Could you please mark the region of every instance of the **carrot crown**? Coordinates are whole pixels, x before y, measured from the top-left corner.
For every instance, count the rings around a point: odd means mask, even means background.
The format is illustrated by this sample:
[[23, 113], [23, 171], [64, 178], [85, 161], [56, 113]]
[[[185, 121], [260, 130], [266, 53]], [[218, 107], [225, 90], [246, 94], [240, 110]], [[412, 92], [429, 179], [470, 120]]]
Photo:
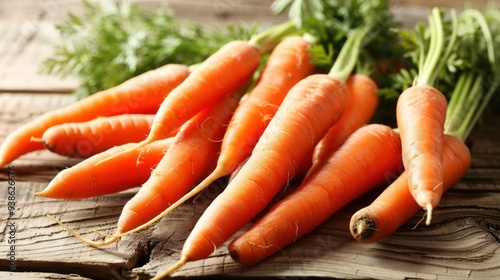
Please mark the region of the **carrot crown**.
[[354, 30], [345, 43], [341, 49], [339, 54], [328, 74], [329, 75], [345, 83], [352, 72], [359, 58], [360, 51], [363, 40], [368, 31], [372, 28], [368, 25], [355, 30]]
[[[443, 12], [438, 8], [432, 8], [430, 18], [429, 16], [430, 38], [430, 44], [428, 52], [425, 53], [423, 42], [419, 42], [420, 52], [420, 56], [418, 68], [419, 74], [415, 83], [415, 85], [423, 85], [434, 86], [435, 81], [443, 69], [448, 58], [453, 50], [457, 35], [457, 18], [455, 10], [451, 10], [452, 25], [451, 34], [448, 42], [446, 42], [446, 36], [443, 24]], [[447, 47], [445, 48], [445, 43], [447, 43]]]
[[253, 36], [248, 42], [258, 49], [261, 54], [266, 54], [271, 52], [277, 44], [286, 37], [298, 33], [298, 30], [291, 20], [272, 27], [260, 33]]

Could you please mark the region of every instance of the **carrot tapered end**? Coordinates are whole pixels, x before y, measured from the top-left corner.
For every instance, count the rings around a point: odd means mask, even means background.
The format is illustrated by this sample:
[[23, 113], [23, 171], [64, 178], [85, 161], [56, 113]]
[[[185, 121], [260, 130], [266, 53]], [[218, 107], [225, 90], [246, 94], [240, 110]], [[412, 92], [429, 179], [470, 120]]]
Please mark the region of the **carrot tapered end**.
[[162, 279], [168, 276], [179, 269], [181, 267], [188, 262], [188, 258], [186, 256], [182, 256], [180, 260], [165, 271], [157, 275], [150, 280], [157, 280]]
[[426, 220], [426, 225], [430, 225], [432, 217], [432, 215], [433, 207], [431, 203], [430, 203], [426, 204], [427, 217]]

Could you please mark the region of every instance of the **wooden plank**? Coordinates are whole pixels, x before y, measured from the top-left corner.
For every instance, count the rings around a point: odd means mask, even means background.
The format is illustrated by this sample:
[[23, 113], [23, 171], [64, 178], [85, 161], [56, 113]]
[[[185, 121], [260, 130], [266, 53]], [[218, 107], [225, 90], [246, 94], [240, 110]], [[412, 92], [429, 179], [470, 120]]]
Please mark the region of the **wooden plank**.
[[0, 279], [21, 280], [38, 280], [42, 279], [53, 280], [92, 280], [92, 279], [80, 276], [76, 274], [67, 274], [51, 273], [29, 272], [22, 273], [4, 272], [0, 271]]
[[[500, 191], [498, 158], [498, 149], [488, 150], [500, 144], [500, 130], [494, 128], [500, 117], [499, 115], [473, 133], [476, 140], [472, 150], [474, 158], [479, 164], [474, 164], [464, 179], [444, 195], [440, 207], [436, 210], [432, 226], [426, 226], [421, 223], [424, 212], [419, 212], [392, 235], [374, 244], [360, 244], [354, 241], [347, 230], [350, 217], [356, 210], [370, 202], [380, 190], [368, 194], [344, 208], [312, 232], [268, 259], [253, 267], [243, 267], [236, 263], [227, 255], [227, 242], [207, 259], [190, 263], [175, 273], [174, 277], [200, 276], [251, 277], [317, 277], [351, 279], [400, 279], [404, 278], [443, 279], [495, 279], [500, 273], [500, 205]], [[47, 213], [56, 217], [88, 238], [97, 239], [93, 231], [98, 229], [108, 233], [113, 233], [122, 207], [138, 189], [96, 198], [73, 201], [62, 201], [34, 197], [32, 193], [42, 190], [59, 170], [75, 163], [66, 158], [40, 152], [24, 157], [13, 163], [18, 173], [16, 185], [16, 210], [12, 219], [1, 219], [0, 226], [5, 234], [1, 236], [0, 252], [8, 252], [9, 222], [16, 222], [16, 270], [21, 276], [23, 271], [32, 271], [67, 275], [71, 273], [91, 279], [126, 279], [130, 277], [147, 278], [166, 268], [177, 260], [183, 243], [197, 219], [216, 195], [222, 191], [225, 185], [223, 181], [217, 181], [195, 199], [188, 202], [148, 229], [122, 238], [119, 242], [100, 248], [93, 248], [83, 244], [46, 217]], [[73, 102], [70, 95], [0, 94], [0, 127], [4, 127], [1, 137], [22, 123], [35, 117], [43, 112]], [[1, 217], [6, 217], [7, 200], [0, 200]], [[0, 184], [6, 184], [6, 168], [1, 168]], [[0, 268], [7, 270], [10, 263], [3, 257], [0, 261]], [[242, 233], [253, 222], [237, 233]], [[484, 151], [493, 151], [493, 156]], [[492, 156], [483, 160], [484, 155]], [[493, 163], [488, 169], [487, 162]]]
[[[418, 225], [424, 212], [418, 214], [394, 234], [374, 244], [361, 244], [353, 241], [347, 229], [350, 217], [355, 210], [363, 204], [361, 199], [341, 210], [319, 227], [309, 234], [258, 265], [251, 267], [242, 267], [231, 260], [226, 251], [226, 244], [217, 250], [209, 259], [190, 263], [171, 276], [179, 277], [203, 275], [210, 276], [221, 275], [232, 276], [236, 275], [248, 277], [270, 276], [279, 277], [324, 277], [330, 279], [406, 279], [410, 278], [433, 279], [466, 279], [470, 278], [495, 279], [500, 273], [498, 249], [498, 224], [500, 215], [497, 203], [499, 193], [486, 195], [445, 195], [442, 206], [436, 214], [436, 219], [431, 227]], [[186, 232], [179, 243], [168, 243], [169, 247], [163, 247], [151, 256], [152, 261], [139, 271], [154, 275], [156, 271], [168, 268], [180, 256], [179, 252], [182, 242], [189, 232]], [[471, 204], [489, 205], [483, 209], [476, 209]], [[370, 196], [366, 196], [364, 202], [369, 201]]]
[[[129, 241], [120, 242], [114, 247], [103, 249], [87, 246], [71, 236], [61, 227], [45, 216], [49, 213], [62, 220], [86, 237], [95, 229], [105, 229], [115, 224], [122, 205], [130, 198], [130, 194], [124, 194], [92, 200], [83, 200], [76, 203], [70, 203], [62, 201], [52, 201], [34, 198], [33, 193], [41, 190], [47, 185], [44, 183], [17, 182], [14, 196], [17, 209], [14, 211], [14, 215], [0, 221], [0, 228], [9, 230], [2, 237], [0, 252], [15, 252], [15, 271], [26, 271], [52, 272], [65, 274], [74, 273], [95, 279], [111, 279], [116, 278], [129, 270], [138, 257], [136, 250], [129, 250], [137, 245], [138, 239], [133, 238]], [[10, 268], [12, 264], [3, 257], [0, 261], [0, 268]], [[15, 242], [15, 248], [11, 248], [7, 241], [7, 237]], [[3, 200], [0, 207], [7, 210], [7, 201]]]

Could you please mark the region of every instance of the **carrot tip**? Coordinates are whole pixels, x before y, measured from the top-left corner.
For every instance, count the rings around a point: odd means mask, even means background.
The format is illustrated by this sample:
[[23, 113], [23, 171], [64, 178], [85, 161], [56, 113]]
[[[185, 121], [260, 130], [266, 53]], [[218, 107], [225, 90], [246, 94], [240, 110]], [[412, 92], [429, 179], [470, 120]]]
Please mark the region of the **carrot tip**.
[[74, 236], [81, 241], [89, 245], [97, 247], [107, 245], [112, 243], [119, 239], [118, 237], [114, 239], [114, 237], [104, 241], [94, 241], [86, 239], [68, 226], [63, 223], [54, 217], [50, 215], [46, 215], [48, 217], [61, 226], [68, 231]]
[[35, 193], [32, 195], [39, 197], [46, 197], [44, 193], [44, 191], [42, 191], [40, 192]]
[[181, 267], [188, 262], [188, 258], [186, 256], [182, 256], [180, 260], [165, 271], [153, 277], [151, 280], [157, 280], [162, 279], [179, 269]]
[[429, 202], [427, 205], [426, 203], [427, 216], [426, 221], [426, 225], [430, 225], [432, 217], [432, 213], [433, 209], [432, 205]]
[[362, 215], [362, 216], [357, 217], [352, 224], [351, 229], [351, 231], [356, 240], [360, 241], [364, 241], [368, 240], [373, 237], [374, 234], [376, 230], [376, 226], [375, 221], [372, 217], [366, 215]]

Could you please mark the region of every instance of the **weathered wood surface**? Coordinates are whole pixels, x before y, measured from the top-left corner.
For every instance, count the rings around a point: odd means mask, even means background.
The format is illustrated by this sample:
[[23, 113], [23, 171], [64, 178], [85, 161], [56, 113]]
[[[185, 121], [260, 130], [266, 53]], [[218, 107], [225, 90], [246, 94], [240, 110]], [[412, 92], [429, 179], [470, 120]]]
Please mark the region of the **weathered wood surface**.
[[[212, 276], [234, 278], [247, 277], [272, 278], [287, 277], [298, 279], [313, 277], [348, 279], [497, 279], [500, 275], [500, 132], [498, 115], [488, 123], [475, 131], [472, 136], [473, 163], [465, 178], [445, 194], [431, 226], [426, 226], [420, 223], [423, 212], [419, 213], [391, 236], [377, 243], [368, 245], [358, 244], [350, 237], [347, 227], [350, 215], [373, 198], [376, 192], [363, 197], [343, 209], [310, 234], [257, 266], [244, 268], [232, 261], [223, 246], [207, 260], [190, 263], [172, 276], [181, 278], [186, 276], [201, 277]], [[49, 214], [55, 216], [88, 238], [96, 238], [92, 231], [98, 229], [112, 234], [123, 204], [135, 193], [135, 189], [118, 194], [70, 202], [37, 198], [31, 194], [44, 188], [57, 172], [79, 161], [41, 151], [25, 155], [12, 163], [16, 168], [16, 210], [13, 219], [8, 219], [7, 200], [0, 199], [0, 279], [145, 279], [166, 268], [178, 259], [183, 242], [197, 219], [214, 196], [222, 190], [223, 183], [214, 184], [196, 199], [184, 205], [147, 230], [122, 238], [118, 243], [100, 248], [87, 247], [45, 216]], [[0, 138], [0, 142], [16, 127], [46, 111], [69, 104], [74, 99], [69, 94], [77, 85], [77, 81], [44, 76], [36, 73], [37, 64], [50, 54], [50, 47], [46, 44], [55, 34], [53, 24], [63, 19], [67, 11], [79, 12], [80, 0], [15, 1], [1, 0], [0, 6], [0, 43]], [[281, 21], [280, 17], [273, 17], [267, 8], [271, 0], [212, 0], [208, 1], [182, 0], [168, 0], [177, 16], [215, 25], [240, 20], [261, 22], [265, 25]], [[461, 7], [464, 1], [445, 0], [437, 1], [393, 0], [393, 8], [408, 25], [421, 17], [426, 8], [420, 3]], [[15, 221], [16, 257], [16, 272], [9, 272], [9, 225]], [[5, 192], [0, 197], [7, 197], [7, 170], [4, 166], [0, 171], [0, 186]], [[161, 1], [134, 1], [150, 8], [157, 7]]]
[[[358, 279], [370, 278], [383, 279], [419, 278], [424, 279], [496, 279], [500, 274], [500, 132], [497, 126], [500, 117], [496, 117], [488, 124], [475, 131], [472, 136], [473, 164], [466, 177], [444, 196], [440, 208], [436, 211], [432, 226], [426, 226], [419, 223], [424, 212], [418, 214], [391, 236], [377, 243], [368, 245], [358, 244], [351, 238], [347, 227], [350, 216], [356, 209], [369, 202], [374, 194], [365, 196], [342, 210], [313, 232], [264, 262], [254, 267], [244, 268], [232, 261], [223, 246], [207, 260], [190, 263], [172, 276], [178, 277], [191, 276], [305, 277], [309, 276]], [[55, 155], [42, 151], [26, 155], [12, 163], [18, 173], [16, 193], [16, 259], [17, 271], [30, 271], [66, 274], [75, 274], [93, 279], [126, 279], [136, 276], [144, 279], [167, 267], [177, 260], [184, 240], [197, 219], [214, 196], [222, 190], [221, 182], [213, 185], [193, 202], [187, 203], [157, 224], [142, 232], [122, 238], [118, 243], [100, 248], [95, 248], [84, 245], [45, 216], [53, 215], [89, 238], [98, 238], [91, 231], [98, 229], [112, 234], [123, 204], [135, 193], [134, 189], [119, 194], [71, 202], [37, 198], [32, 193], [41, 190], [58, 171], [79, 161]], [[69, 95], [53, 94], [18, 94], [0, 94], [0, 121], [2, 128], [0, 139], [19, 124], [28, 120], [47, 110], [69, 103], [72, 99]], [[10, 251], [6, 239], [9, 219], [3, 218], [0, 224], [3, 233], [0, 248], [1, 253]], [[7, 201], [1, 200], [0, 211], [2, 217], [6, 217]], [[9, 264], [3, 257], [0, 262], [1, 270], [8, 270]], [[6, 169], [2, 167], [1, 184], [6, 186]], [[20, 279], [25, 279], [21, 272]]]

